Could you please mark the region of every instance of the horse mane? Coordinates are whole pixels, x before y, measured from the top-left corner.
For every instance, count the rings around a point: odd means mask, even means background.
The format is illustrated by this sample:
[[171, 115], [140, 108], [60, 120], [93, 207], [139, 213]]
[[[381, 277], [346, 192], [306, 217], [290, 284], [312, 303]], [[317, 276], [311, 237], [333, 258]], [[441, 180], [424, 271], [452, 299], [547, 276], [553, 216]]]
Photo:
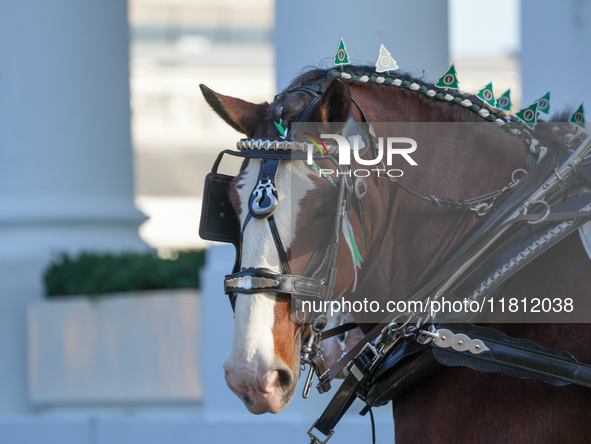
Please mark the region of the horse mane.
[[[574, 135], [564, 129], [570, 115], [568, 111], [555, 113], [549, 121], [539, 120], [536, 130], [528, 130], [521, 121], [509, 113], [478, 105], [482, 101], [473, 94], [464, 93], [458, 90], [446, 90], [400, 70], [393, 71], [387, 74], [375, 72], [375, 67], [368, 65], [347, 65], [343, 70], [308, 67], [299, 75], [277, 97], [282, 100], [275, 100], [269, 108], [268, 115], [272, 117], [283, 117], [294, 121], [310, 100], [307, 96], [300, 93], [290, 94], [288, 90], [300, 86], [321, 86], [334, 77], [340, 77], [352, 85], [370, 85], [381, 88], [401, 88], [417, 92], [420, 97], [432, 106], [437, 106], [441, 116], [441, 121], [450, 121], [477, 122], [488, 121], [522, 139], [526, 150], [531, 151], [532, 165], [528, 165], [529, 172], [526, 178], [521, 181], [520, 187], [534, 188], [543, 182], [555, 167], [563, 162], [570, 154], [566, 141]], [[533, 163], [540, 154], [540, 147], [545, 147], [548, 151], [537, 164]], [[551, 126], [550, 122], [563, 123], [560, 125]], [[375, 81], [381, 77], [387, 80], [380, 82]], [[400, 80], [399, 85], [392, 83], [396, 80]], [[537, 147], [531, 148], [532, 141]], [[347, 74], [346, 78], [341, 75], [343, 72]], [[466, 100], [472, 104], [468, 106]], [[449, 99], [448, 95], [454, 97]]]

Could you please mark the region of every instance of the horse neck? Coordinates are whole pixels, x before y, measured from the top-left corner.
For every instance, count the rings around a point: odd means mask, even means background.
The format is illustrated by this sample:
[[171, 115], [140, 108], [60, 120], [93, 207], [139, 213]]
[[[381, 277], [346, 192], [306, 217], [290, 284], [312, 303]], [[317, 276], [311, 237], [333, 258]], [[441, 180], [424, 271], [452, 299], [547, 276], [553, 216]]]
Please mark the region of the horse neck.
[[[419, 166], [405, 165], [400, 180], [405, 186], [422, 195], [463, 200], [476, 197], [500, 189], [509, 183], [514, 170], [525, 167], [527, 153], [521, 140], [458, 105], [438, 102], [417, 93], [392, 88], [381, 91], [377, 85], [362, 91], [352, 88], [353, 96], [362, 108], [369, 122], [435, 122], [402, 127], [411, 134], [403, 136], [416, 139], [418, 147], [412, 156]], [[473, 211], [436, 208], [429, 203], [407, 193], [387, 181], [377, 179], [378, 194], [365, 197], [376, 216], [371, 222], [371, 234], [364, 264], [362, 286], [387, 300], [393, 293], [403, 297], [463, 238], [479, 219]], [[441, 137], [442, 124], [462, 123], [458, 139]]]

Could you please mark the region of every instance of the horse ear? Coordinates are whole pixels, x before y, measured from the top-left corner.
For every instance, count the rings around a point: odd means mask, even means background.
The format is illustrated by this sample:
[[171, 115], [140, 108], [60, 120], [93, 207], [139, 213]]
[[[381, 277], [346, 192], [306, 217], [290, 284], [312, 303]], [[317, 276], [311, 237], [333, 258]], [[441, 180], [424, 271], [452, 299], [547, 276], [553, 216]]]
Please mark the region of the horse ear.
[[269, 104], [267, 102], [260, 104], [256, 104], [244, 101], [244, 100], [220, 94], [215, 92], [203, 84], [199, 84], [200, 88], [205, 99], [215, 112], [228, 124], [238, 131], [252, 138], [257, 128], [262, 122]]
[[333, 79], [323, 94], [319, 104], [314, 110], [312, 114], [312, 121], [321, 122], [340, 122], [345, 123], [349, 118], [351, 111], [351, 95], [349, 87], [344, 81], [337, 77]]

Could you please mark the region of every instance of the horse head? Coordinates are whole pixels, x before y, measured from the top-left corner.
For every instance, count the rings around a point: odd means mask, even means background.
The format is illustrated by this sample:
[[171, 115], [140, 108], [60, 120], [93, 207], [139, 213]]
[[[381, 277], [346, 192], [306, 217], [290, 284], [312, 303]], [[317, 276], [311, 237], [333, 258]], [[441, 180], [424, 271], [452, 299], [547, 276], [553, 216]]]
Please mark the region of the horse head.
[[[230, 198], [243, 230], [240, 257], [240, 268], [282, 273], [288, 267], [292, 275], [301, 276], [335, 215], [336, 191], [332, 184], [318, 176], [318, 172], [301, 161], [282, 160], [274, 171], [273, 185], [275, 189], [272, 193], [268, 187], [260, 192], [271, 198], [276, 197], [277, 201], [272, 211], [274, 234], [267, 217], [253, 216], [252, 200], [261, 174], [261, 159], [253, 158], [244, 161], [239, 174], [231, 183]], [[300, 374], [300, 352], [302, 340], [306, 341], [310, 330], [290, 317], [292, 311], [290, 295], [279, 292], [258, 292], [254, 294], [237, 294], [234, 302], [235, 316], [232, 345], [223, 366], [227, 384], [252, 413], [279, 412], [285, 408], [294, 395]], [[259, 137], [266, 131], [265, 137], [280, 138], [279, 129], [273, 124], [264, 129], [265, 120], [294, 122], [313, 100], [309, 93], [302, 91], [287, 91], [278, 96], [272, 104], [255, 104], [216, 93], [201, 84], [202, 93], [210, 105], [230, 126], [249, 137]], [[348, 86], [339, 78], [330, 83], [309, 111], [309, 120], [317, 122], [346, 122], [351, 112], [351, 97]], [[341, 247], [336, 258], [338, 269], [345, 270], [352, 267], [350, 258]], [[334, 287], [334, 295], [342, 293], [352, 282], [344, 272]], [[341, 353], [333, 346], [327, 356], [328, 361], [338, 359]]]

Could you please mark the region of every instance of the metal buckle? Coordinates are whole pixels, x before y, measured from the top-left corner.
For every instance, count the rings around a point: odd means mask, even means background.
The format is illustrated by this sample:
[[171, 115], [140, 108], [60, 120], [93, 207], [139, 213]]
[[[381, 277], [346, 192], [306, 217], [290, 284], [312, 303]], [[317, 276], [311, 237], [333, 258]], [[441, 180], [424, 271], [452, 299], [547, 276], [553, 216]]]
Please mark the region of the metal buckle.
[[362, 200], [365, 196], [367, 193], [368, 189], [366, 180], [362, 177], [358, 177], [355, 181], [354, 185], [355, 193], [356, 196], [358, 200]]
[[308, 435], [311, 439], [311, 444], [325, 444], [331, 438], [334, 433], [334, 429], [333, 431], [332, 429], [326, 437], [324, 441], [323, 441], [312, 433], [312, 431], [316, 425], [318, 421], [318, 419], [317, 419], [307, 433]]
[[[374, 357], [371, 362], [368, 368], [372, 368], [375, 364], [380, 356], [379, 352], [376, 350], [375, 346], [370, 343], [367, 343], [356, 356], [357, 357], [361, 355], [368, 349], [373, 353]], [[348, 371], [353, 374], [359, 382], [363, 378], [363, 374], [353, 362], [351, 366]]]
[[372, 363], [373, 364], [380, 356], [378, 352], [375, 347], [371, 343], [367, 343], [361, 350], [358, 355], [358, 356], [362, 354], [365, 350], [369, 348], [372, 352], [374, 355], [374, 359]]

